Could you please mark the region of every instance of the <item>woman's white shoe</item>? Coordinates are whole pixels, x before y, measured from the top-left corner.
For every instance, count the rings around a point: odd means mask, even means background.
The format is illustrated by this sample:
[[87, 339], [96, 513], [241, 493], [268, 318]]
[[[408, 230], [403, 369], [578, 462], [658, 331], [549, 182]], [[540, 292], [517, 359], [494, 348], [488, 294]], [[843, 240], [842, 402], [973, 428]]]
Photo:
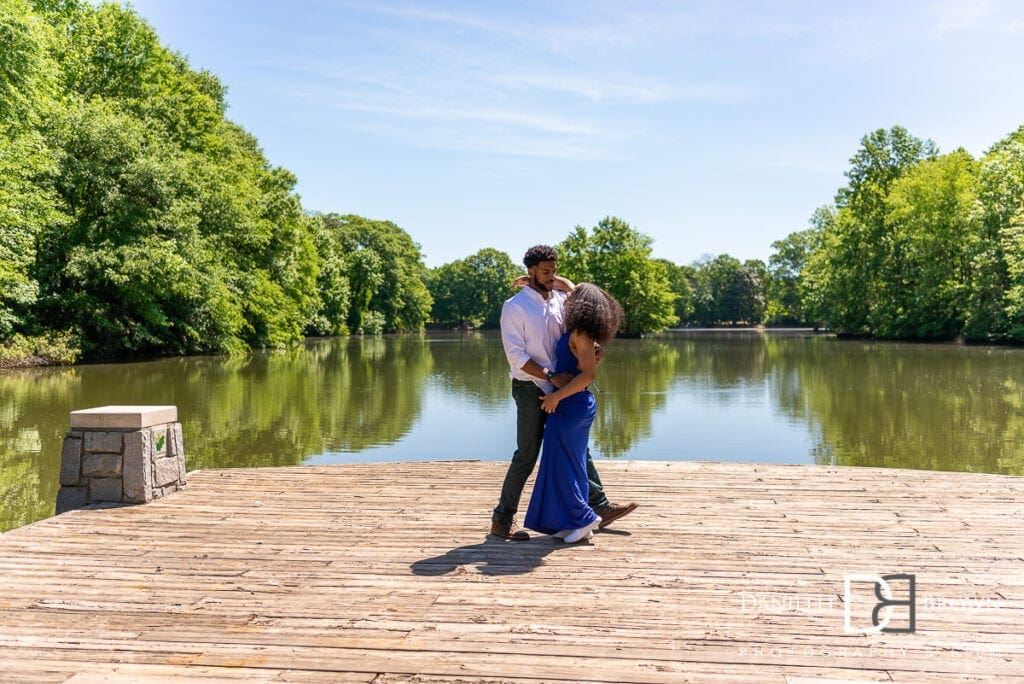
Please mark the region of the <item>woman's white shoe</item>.
[[592, 531], [598, 527], [602, 520], [599, 515], [593, 522], [585, 526], [569, 532], [564, 538], [565, 543], [575, 543], [589, 537], [592, 533]]
[[[574, 531], [570, 529], [568, 530], [562, 530], [551, 535], [556, 538], [564, 540], [566, 536]], [[594, 537], [593, 531], [590, 531], [587, 536], [588, 540], [589, 539]]]

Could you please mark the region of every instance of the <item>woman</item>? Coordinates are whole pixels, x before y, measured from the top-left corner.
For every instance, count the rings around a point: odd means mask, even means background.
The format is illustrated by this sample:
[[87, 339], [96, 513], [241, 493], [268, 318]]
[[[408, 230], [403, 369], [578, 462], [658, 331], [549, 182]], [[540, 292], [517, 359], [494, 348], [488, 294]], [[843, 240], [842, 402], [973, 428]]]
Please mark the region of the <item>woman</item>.
[[545, 424], [540, 467], [525, 519], [525, 526], [545, 534], [553, 534], [570, 544], [589, 537], [602, 520], [588, 504], [589, 483], [586, 470], [586, 454], [591, 426], [596, 415], [596, 402], [588, 387], [596, 378], [597, 362], [595, 344], [605, 345], [616, 333], [623, 317], [622, 308], [614, 298], [600, 287], [589, 283], [581, 283], [571, 292], [565, 303], [565, 333], [556, 344], [554, 373], [569, 372], [575, 376], [569, 383], [542, 398], [542, 409], [549, 414]]

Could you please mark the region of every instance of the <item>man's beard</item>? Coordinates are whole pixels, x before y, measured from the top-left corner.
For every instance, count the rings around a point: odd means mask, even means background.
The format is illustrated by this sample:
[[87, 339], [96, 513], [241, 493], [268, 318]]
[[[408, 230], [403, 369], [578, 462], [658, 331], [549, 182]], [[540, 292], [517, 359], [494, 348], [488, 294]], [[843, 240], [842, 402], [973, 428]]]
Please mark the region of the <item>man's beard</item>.
[[536, 276], [531, 276], [531, 283], [533, 287], [542, 292], [548, 292], [552, 289], [539, 281]]

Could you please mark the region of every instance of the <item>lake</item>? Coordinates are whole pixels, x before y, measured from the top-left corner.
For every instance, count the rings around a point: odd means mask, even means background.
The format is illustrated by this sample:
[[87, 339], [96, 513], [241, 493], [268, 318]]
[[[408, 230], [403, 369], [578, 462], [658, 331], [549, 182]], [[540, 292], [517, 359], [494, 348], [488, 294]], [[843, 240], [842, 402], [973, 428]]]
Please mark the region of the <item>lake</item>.
[[[189, 469], [385, 461], [473, 459], [509, 460], [515, 444], [515, 418], [506, 363], [497, 333], [428, 333], [421, 335], [317, 339], [284, 353], [260, 352], [243, 357], [193, 357], [0, 373], [0, 531], [52, 516], [58, 483], [61, 445], [70, 410], [117, 404], [177, 404]], [[614, 340], [599, 371], [598, 414], [590, 443], [599, 468], [603, 458], [829, 464], [1024, 474], [1024, 349], [838, 340], [830, 336], [805, 333], [674, 331], [643, 339]]]

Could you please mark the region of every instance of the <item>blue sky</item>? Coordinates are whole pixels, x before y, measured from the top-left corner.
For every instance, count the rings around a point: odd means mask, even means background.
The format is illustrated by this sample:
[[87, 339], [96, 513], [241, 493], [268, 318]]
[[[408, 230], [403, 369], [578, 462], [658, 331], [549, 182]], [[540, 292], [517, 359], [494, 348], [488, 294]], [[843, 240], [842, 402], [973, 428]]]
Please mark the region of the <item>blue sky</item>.
[[187, 56], [193, 66], [215, 72], [228, 87], [229, 117], [256, 135], [271, 162], [295, 172], [305, 208], [393, 220], [419, 242], [431, 267], [467, 256], [486, 246], [501, 249], [518, 261], [529, 244], [560, 242], [576, 225], [593, 226], [605, 215], [616, 215], [655, 239], [653, 255], [686, 264], [708, 253], [768, 259], [771, 242], [805, 226], [815, 207], [831, 202], [863, 134], [897, 124], [949, 151], [961, 146], [976, 156], [1024, 122], [1024, 2], [1010, 0], [935, 2], [642, 2], [431, 2], [316, 0], [136, 0], [134, 8], [155, 27], [165, 45]]

